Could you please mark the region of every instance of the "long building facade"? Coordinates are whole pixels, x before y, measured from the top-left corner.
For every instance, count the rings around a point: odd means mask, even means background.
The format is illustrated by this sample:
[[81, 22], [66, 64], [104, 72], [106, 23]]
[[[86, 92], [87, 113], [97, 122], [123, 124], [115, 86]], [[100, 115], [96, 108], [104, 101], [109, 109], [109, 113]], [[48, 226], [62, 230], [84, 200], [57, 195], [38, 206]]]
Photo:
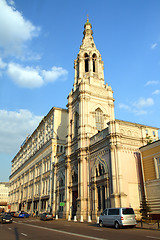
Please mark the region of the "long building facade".
[[66, 218], [75, 216], [81, 221], [85, 220], [89, 218], [96, 219], [104, 208], [109, 207], [133, 207], [137, 214], [139, 213], [140, 202], [144, 193], [143, 184], [140, 154], [139, 148], [147, 143], [147, 136], [149, 136], [154, 140], [158, 140], [158, 128], [143, 125], [114, 119], [114, 101], [112, 88], [106, 84], [104, 78], [104, 65], [101, 56], [94, 43], [92, 27], [88, 20], [84, 26], [84, 35], [77, 58], [74, 62], [75, 75], [73, 87], [68, 97], [67, 109], [52, 108], [31, 136], [27, 139], [25, 143], [12, 161], [12, 172], [10, 178], [10, 203], [13, 210], [23, 209], [30, 212], [36, 211], [43, 212], [44, 210], [51, 211], [56, 215]]

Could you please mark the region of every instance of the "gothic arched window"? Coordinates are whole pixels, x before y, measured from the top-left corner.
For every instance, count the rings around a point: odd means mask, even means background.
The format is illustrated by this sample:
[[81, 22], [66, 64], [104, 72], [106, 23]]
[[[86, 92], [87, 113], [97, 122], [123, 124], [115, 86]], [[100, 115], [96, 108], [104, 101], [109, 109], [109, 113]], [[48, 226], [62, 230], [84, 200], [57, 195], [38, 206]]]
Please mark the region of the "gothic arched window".
[[59, 187], [60, 187], [64, 186], [64, 182], [62, 178], [61, 178], [59, 182]]
[[96, 72], [96, 58], [97, 58], [96, 54], [93, 54], [92, 58], [93, 66], [93, 72]]
[[96, 167], [96, 177], [98, 177], [98, 171]]
[[85, 72], [89, 72], [89, 57], [87, 53], [86, 52], [84, 56], [85, 58]]
[[99, 131], [101, 131], [103, 127], [103, 113], [101, 109], [99, 107], [97, 110], [96, 108], [95, 114], [96, 112], [95, 117], [96, 125], [96, 129]]
[[99, 163], [99, 174], [101, 177], [102, 174], [101, 165]]
[[78, 181], [78, 177], [77, 173], [73, 172], [75, 173], [72, 175], [72, 183], [77, 183]]

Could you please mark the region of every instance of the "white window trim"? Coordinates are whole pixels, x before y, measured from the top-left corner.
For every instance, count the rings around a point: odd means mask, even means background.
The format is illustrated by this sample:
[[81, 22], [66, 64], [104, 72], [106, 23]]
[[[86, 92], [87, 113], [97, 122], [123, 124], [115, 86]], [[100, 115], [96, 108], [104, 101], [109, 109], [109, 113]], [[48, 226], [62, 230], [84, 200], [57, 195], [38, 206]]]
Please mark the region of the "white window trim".
[[160, 174], [158, 170], [158, 166], [157, 159], [160, 158], [160, 157], [156, 157], [158, 158], [154, 158], [154, 163], [155, 167], [156, 177], [158, 180], [160, 178]]

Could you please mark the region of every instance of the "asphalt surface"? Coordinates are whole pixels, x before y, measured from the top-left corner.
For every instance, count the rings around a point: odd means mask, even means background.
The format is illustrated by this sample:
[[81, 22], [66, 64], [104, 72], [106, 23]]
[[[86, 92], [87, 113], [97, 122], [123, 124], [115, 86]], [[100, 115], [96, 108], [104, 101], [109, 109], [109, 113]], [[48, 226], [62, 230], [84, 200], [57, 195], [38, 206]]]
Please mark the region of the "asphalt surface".
[[40, 221], [39, 218], [35, 219], [31, 218], [26, 219], [22, 219], [14, 218], [12, 223], [0, 224], [0, 240], [57, 240], [70, 239], [70, 240], [74, 239], [78, 240], [89, 239], [101, 240], [105, 239], [110, 240], [120, 240], [124, 239], [131, 240], [153, 240], [160, 239], [160, 231], [147, 229], [133, 228], [118, 229], [110, 228], [105, 227], [101, 228], [95, 223], [83, 223], [71, 221], [63, 220], [61, 219], [49, 221]]

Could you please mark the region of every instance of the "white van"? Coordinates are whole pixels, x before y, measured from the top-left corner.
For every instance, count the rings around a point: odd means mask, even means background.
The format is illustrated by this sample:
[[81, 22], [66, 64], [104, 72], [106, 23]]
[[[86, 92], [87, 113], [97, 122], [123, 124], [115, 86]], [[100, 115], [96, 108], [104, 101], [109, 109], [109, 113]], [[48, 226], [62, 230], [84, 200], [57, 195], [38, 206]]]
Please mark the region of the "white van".
[[133, 208], [106, 208], [102, 213], [99, 218], [99, 226], [101, 227], [105, 225], [106, 226], [113, 226], [117, 229], [124, 226], [129, 226], [133, 227], [137, 225], [136, 220], [135, 214]]

